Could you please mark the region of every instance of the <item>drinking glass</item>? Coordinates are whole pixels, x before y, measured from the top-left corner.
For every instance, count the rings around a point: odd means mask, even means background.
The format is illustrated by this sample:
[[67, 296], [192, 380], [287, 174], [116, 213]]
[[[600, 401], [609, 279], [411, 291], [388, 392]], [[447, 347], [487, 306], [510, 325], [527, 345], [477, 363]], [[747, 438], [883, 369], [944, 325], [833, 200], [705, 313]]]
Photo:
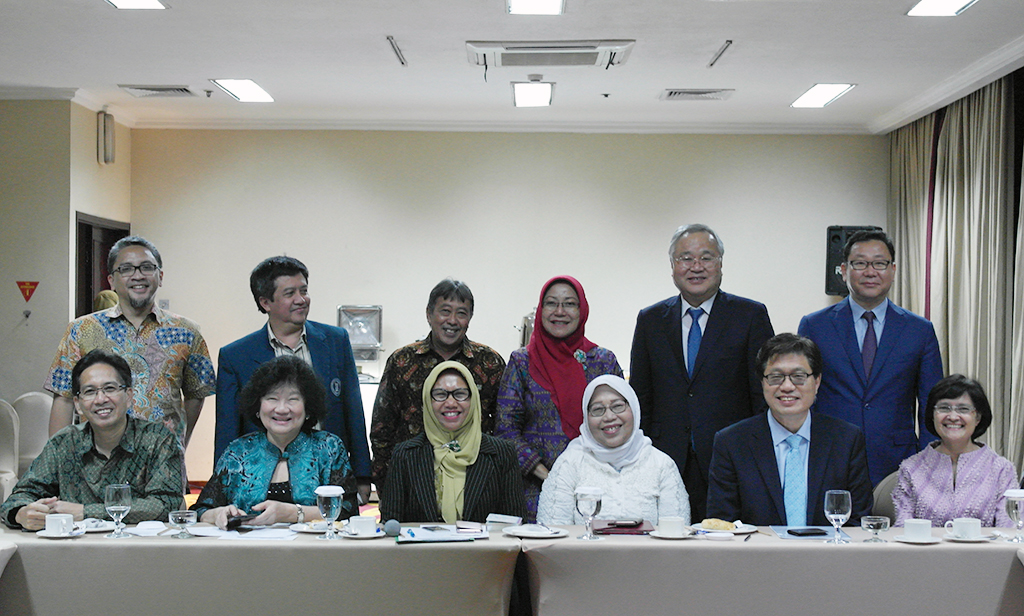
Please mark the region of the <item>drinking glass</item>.
[[865, 542], [872, 543], [885, 543], [886, 541], [878, 536], [880, 532], [888, 531], [890, 524], [890, 519], [885, 516], [865, 516], [861, 518], [861, 526], [863, 530], [871, 532], [874, 535], [870, 538], [863, 541]]
[[112, 484], [105, 487], [105, 508], [107, 512], [112, 518], [115, 523], [115, 528], [114, 532], [104, 536], [107, 538], [113, 538], [117, 539], [130, 537], [130, 535], [124, 532], [124, 526], [121, 521], [131, 509], [131, 489], [129, 484]]
[[342, 498], [342, 494], [317, 494], [317, 503], [320, 514], [325, 520], [327, 525], [325, 535], [317, 537], [318, 539], [331, 540], [337, 539], [335, 532], [335, 520], [339, 517], [341, 509]]
[[174, 527], [180, 530], [179, 534], [173, 536], [174, 538], [183, 539], [193, 538], [194, 536], [186, 530], [187, 527], [197, 523], [197, 512], [190, 510], [177, 510], [169, 513], [169, 523]]
[[576, 509], [584, 519], [585, 525], [585, 533], [577, 537], [577, 539], [584, 540], [599, 540], [603, 538], [594, 535], [592, 529], [592, 523], [594, 518], [601, 510], [603, 495], [602, 489], [591, 487], [578, 487], [575, 492]]
[[1017, 543], [1024, 543], [1024, 535], [1022, 535], [1022, 529], [1024, 529], [1024, 490], [1020, 489], [1012, 489], [1006, 491], [1004, 495], [1006, 499], [1006, 508], [1009, 518], [1015, 523], [1016, 529], [1016, 536], [1007, 541]]
[[850, 543], [850, 541], [842, 538], [840, 528], [850, 517], [852, 510], [852, 502], [850, 492], [845, 490], [828, 490], [825, 495], [824, 500], [824, 512], [826, 517], [834, 527], [835, 531], [834, 538], [825, 542], [833, 545]]

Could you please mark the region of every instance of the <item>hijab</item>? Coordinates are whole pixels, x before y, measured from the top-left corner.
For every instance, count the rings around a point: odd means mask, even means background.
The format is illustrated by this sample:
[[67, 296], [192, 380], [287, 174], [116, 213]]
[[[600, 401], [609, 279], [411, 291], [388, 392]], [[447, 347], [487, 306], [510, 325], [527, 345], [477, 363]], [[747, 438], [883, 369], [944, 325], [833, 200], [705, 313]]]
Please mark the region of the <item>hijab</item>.
[[640, 428], [641, 412], [637, 395], [628, 383], [620, 377], [613, 375], [602, 375], [590, 382], [584, 393], [582, 409], [585, 415], [590, 402], [597, 388], [601, 385], [609, 386], [625, 399], [633, 415], [633, 430], [627, 441], [618, 447], [610, 448], [599, 443], [592, 434], [589, 422], [583, 421], [581, 435], [570, 443], [568, 447], [578, 447], [590, 452], [597, 460], [609, 464], [618, 471], [636, 462], [643, 450], [652, 443], [651, 439], [645, 436]]
[[[438, 502], [444, 522], [451, 524], [460, 519], [463, 511], [466, 469], [476, 461], [481, 441], [481, 403], [478, 389], [468, 368], [456, 361], [444, 361], [436, 366], [427, 377], [423, 387], [423, 421], [426, 436], [433, 449], [435, 477], [440, 481], [440, 493]], [[431, 391], [441, 374], [452, 369], [456, 370], [466, 382], [471, 395], [469, 401], [469, 414], [459, 429], [453, 432], [442, 427], [433, 410]]]
[[[589, 315], [589, 306], [581, 284], [574, 278], [567, 276], [556, 276], [543, 285], [535, 318], [535, 325], [527, 348], [529, 361], [528, 368], [530, 376], [544, 389], [550, 393], [560, 416], [562, 429], [568, 438], [573, 439], [580, 435], [580, 426], [583, 422], [583, 416], [580, 411], [583, 392], [587, 385], [585, 369], [586, 353], [597, 346], [584, 336], [585, 324]], [[549, 288], [556, 283], [565, 283], [574, 288], [579, 300], [579, 321], [577, 329], [566, 338], [555, 338], [543, 327], [542, 316], [544, 297]]]

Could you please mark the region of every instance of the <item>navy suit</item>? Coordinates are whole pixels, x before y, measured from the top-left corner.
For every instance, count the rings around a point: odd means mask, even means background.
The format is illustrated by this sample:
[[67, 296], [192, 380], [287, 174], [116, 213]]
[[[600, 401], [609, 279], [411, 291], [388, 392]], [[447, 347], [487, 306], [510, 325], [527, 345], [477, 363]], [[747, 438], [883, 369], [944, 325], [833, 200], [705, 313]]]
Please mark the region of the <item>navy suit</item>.
[[[700, 519], [705, 508], [706, 489], [714, 436], [721, 429], [757, 413], [764, 408], [764, 400], [756, 365], [756, 355], [763, 344], [774, 334], [766, 308], [761, 303], [719, 291], [707, 320], [692, 379], [688, 375], [682, 349], [682, 298], [678, 295], [643, 309], [638, 316], [632, 345], [630, 384], [636, 392], [642, 409], [641, 428], [652, 440], [655, 447], [669, 455], [676, 463], [689, 491], [693, 519]], [[687, 468], [688, 457], [699, 468]]]
[[[876, 485], [889, 474], [897, 470], [901, 461], [924, 448], [934, 437], [925, 429], [924, 414], [928, 393], [944, 375], [937, 339], [931, 322], [889, 302], [870, 377], [864, 374], [862, 356], [855, 332], [849, 298], [832, 306], [803, 317], [798, 333], [811, 339], [820, 347], [824, 362], [822, 380], [815, 406], [817, 412], [842, 419], [861, 428], [866, 436], [868, 463], [872, 484]], [[915, 404], [917, 405], [920, 436], [915, 433]]]
[[[340, 437], [349, 453], [353, 473], [358, 479], [371, 477], [370, 457], [357, 372], [347, 332], [341, 328], [306, 320], [306, 341], [312, 360], [312, 366], [326, 389], [326, 416], [322, 423], [321, 428]], [[259, 330], [219, 349], [216, 406], [215, 463], [232, 440], [257, 429], [252, 423], [241, 418], [237, 406], [238, 394], [259, 366], [276, 357], [269, 341], [268, 324]]]
[[[762, 526], [787, 524], [783, 491], [766, 412], [740, 422], [723, 430], [716, 436], [710, 474], [707, 515], [730, 521], [739, 519], [746, 523]], [[812, 417], [807, 473], [807, 518], [809, 525], [830, 526], [824, 514], [824, 494], [829, 489], [847, 490], [851, 492], [852, 512], [848, 524], [859, 524], [860, 517], [870, 514], [872, 503], [872, 487], [868, 477], [864, 435], [855, 425], [815, 412]]]

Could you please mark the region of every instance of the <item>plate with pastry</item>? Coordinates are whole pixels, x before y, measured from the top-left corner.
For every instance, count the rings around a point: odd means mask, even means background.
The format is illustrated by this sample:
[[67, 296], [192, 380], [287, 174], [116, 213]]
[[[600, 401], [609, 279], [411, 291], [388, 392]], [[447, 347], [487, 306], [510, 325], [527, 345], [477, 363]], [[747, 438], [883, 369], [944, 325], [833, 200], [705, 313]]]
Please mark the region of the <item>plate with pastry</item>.
[[715, 518], [708, 518], [703, 520], [701, 524], [691, 526], [695, 532], [717, 532], [730, 533], [736, 535], [749, 534], [757, 531], [757, 527], [750, 524], [745, 524], [738, 520], [731, 522]]

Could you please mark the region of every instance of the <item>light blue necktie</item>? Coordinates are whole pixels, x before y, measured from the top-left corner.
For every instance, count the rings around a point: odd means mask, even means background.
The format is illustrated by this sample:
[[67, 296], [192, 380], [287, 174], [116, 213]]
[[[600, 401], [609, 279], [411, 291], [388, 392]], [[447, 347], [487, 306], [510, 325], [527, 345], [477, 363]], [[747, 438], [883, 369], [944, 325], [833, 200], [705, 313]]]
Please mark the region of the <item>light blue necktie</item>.
[[785, 458], [784, 501], [788, 526], [806, 526], [807, 498], [807, 492], [806, 475], [800, 448], [803, 438], [796, 434], [792, 434], [784, 441], [790, 446]]
[[700, 316], [704, 314], [703, 308], [689, 308], [688, 313], [691, 317], [692, 321], [689, 330], [687, 344], [687, 366], [689, 377], [693, 376], [695, 361], [698, 354], [702, 338], [702, 334], [699, 323]]

